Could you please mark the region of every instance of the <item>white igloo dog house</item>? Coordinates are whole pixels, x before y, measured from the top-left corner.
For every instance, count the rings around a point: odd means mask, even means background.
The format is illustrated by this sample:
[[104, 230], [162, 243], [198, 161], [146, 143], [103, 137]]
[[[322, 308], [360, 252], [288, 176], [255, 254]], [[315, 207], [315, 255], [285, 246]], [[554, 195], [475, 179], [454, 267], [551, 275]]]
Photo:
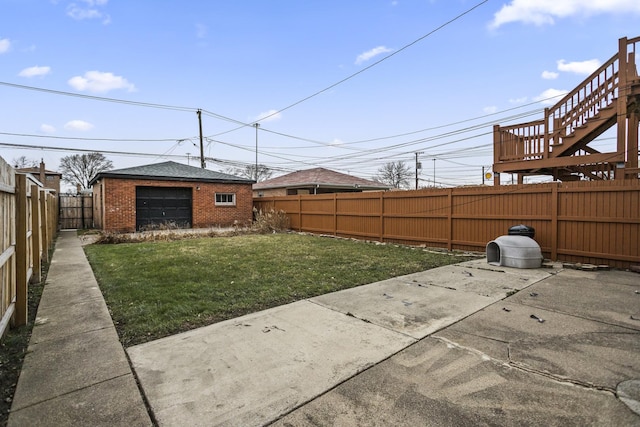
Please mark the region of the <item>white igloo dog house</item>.
[[492, 265], [520, 268], [537, 268], [541, 267], [543, 259], [540, 247], [538, 243], [530, 237], [524, 236], [507, 235], [501, 236], [488, 243], [486, 247], [487, 262]]

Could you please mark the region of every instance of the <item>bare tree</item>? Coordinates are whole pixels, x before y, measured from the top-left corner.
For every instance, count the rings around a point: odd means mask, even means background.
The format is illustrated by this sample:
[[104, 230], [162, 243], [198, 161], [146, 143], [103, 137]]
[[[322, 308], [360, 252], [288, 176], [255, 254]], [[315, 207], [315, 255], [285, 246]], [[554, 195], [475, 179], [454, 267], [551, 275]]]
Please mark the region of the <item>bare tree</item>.
[[16, 169], [23, 168], [31, 168], [39, 166], [37, 160], [27, 158], [25, 155], [12, 159], [12, 163]]
[[255, 180], [256, 182], [260, 182], [265, 180], [270, 179], [273, 173], [267, 166], [260, 164], [259, 163], [256, 174], [256, 168], [254, 164], [245, 166], [244, 168], [229, 168], [224, 171], [230, 174]]
[[66, 156], [61, 159], [60, 168], [62, 175], [62, 180], [72, 185], [80, 185], [81, 189], [88, 189], [90, 180], [99, 173], [113, 168], [112, 161], [108, 160], [103, 154], [96, 152], [86, 154]]
[[373, 179], [391, 186], [394, 188], [405, 188], [409, 187], [410, 181], [412, 174], [411, 168], [402, 161], [397, 161], [395, 162], [388, 162], [378, 169], [378, 175]]

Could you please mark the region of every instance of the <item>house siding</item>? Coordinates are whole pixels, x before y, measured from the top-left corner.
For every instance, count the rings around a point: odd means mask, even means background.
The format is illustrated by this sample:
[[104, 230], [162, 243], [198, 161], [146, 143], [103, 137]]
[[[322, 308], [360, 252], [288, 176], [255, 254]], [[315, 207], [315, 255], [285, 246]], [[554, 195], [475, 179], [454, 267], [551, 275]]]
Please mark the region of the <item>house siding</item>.
[[[101, 204], [102, 217], [100, 221], [103, 230], [114, 232], [133, 232], [136, 228], [136, 186], [152, 187], [192, 188], [192, 228], [203, 228], [219, 226], [230, 226], [238, 223], [244, 225], [252, 222], [252, 194], [251, 183], [214, 183], [191, 181], [184, 181], [129, 179], [104, 178], [97, 184], [101, 191], [94, 191], [94, 196], [99, 193], [102, 197]], [[217, 192], [236, 194], [236, 206], [215, 206], [215, 196]]]

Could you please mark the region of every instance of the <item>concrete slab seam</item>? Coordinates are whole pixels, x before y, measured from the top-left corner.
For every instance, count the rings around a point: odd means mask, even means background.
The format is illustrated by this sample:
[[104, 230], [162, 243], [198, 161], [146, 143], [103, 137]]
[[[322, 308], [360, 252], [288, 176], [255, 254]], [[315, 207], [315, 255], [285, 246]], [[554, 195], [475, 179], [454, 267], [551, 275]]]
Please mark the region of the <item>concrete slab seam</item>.
[[407, 337], [413, 340], [412, 344], [420, 340], [409, 334], [404, 333], [383, 325], [381, 325], [367, 319], [359, 317], [354, 314], [350, 312], [344, 313], [343, 312], [328, 306], [323, 305], [319, 302], [309, 299], [305, 300], [316, 305], [317, 306], [345, 316], [351, 317], [366, 323], [394, 333], [400, 335]]
[[[486, 271], [502, 273], [508, 273], [508, 271], [503, 269], [493, 267], [488, 264], [489, 266], [466, 265], [463, 263], [459, 264], [454, 264], [451, 266], [458, 268], [472, 269], [476, 269], [482, 271]], [[549, 276], [544, 279], [557, 274], [562, 271], [566, 270], [563, 268], [555, 269], [551, 270], [539, 268], [533, 269], [523, 269], [511, 268], [517, 271], [520, 270], [528, 271], [533, 270], [543, 270], [543, 272]]]
[[53, 342], [65, 339], [82, 335], [86, 333], [96, 332], [101, 330], [114, 329], [115, 332], [115, 328], [112, 324], [112, 326], [106, 326], [98, 328], [85, 330], [75, 333], [63, 335], [59, 335], [55, 337], [47, 339], [43, 339], [36, 342], [35, 344], [40, 344]]
[[449, 348], [457, 348], [479, 357], [485, 361], [489, 361], [497, 365], [505, 367], [511, 367], [509, 363], [496, 358], [492, 357], [485, 353], [479, 350], [469, 347], [465, 346], [441, 336], [435, 335], [431, 335], [431, 337], [445, 344]]
[[23, 407], [22, 407], [15, 411], [10, 411], [16, 413], [53, 400], [84, 390], [88, 389], [97, 385], [99, 385], [116, 379], [125, 377], [133, 374], [129, 373], [124, 373], [126, 374], [119, 375], [90, 384], [83, 387], [59, 394], [52, 397], [35, 402]]
[[[459, 289], [448, 286], [444, 286], [429, 282], [430, 283], [424, 283], [413, 280], [409, 282], [405, 277], [409, 276], [411, 275], [397, 277], [396, 279], [408, 285], [416, 284], [419, 286], [430, 286], [457, 291], [472, 293], [475, 293], [464, 289]], [[544, 271], [545, 276], [533, 281], [520, 289], [511, 289], [518, 292], [558, 274], [564, 270], [557, 270], [555, 271]], [[502, 273], [506, 274], [507, 270], [501, 270], [492, 268], [469, 265], [460, 265], [454, 264], [453, 267], [460, 268]], [[504, 297], [500, 299], [503, 300], [511, 295], [508, 294]], [[464, 270], [464, 273], [470, 275], [472, 274]], [[480, 295], [483, 296], [488, 297], [488, 295]]]
[[[101, 292], [99, 295], [94, 296], [90, 296], [86, 298], [85, 298], [80, 302], [75, 303], [77, 304], [81, 304], [87, 302], [91, 302], [95, 301], [104, 300], [104, 297]], [[54, 309], [62, 307], [66, 307], [70, 305], [71, 304], [65, 303], [58, 303], [60, 304], [55, 304], [47, 306], [47, 309]]]
[[[375, 363], [370, 363], [343, 380], [324, 391], [291, 408], [274, 419], [263, 425], [265, 426], [269, 426], [311, 402], [329, 393], [336, 389], [343, 384], [364, 373], [370, 369], [389, 360], [390, 359], [428, 337], [428, 336], [421, 339], [417, 339], [411, 336], [392, 330], [392, 332], [409, 337], [414, 341], [409, 344]], [[314, 302], [314, 303], [323, 308], [327, 308], [334, 312], [335, 310], [329, 308]], [[374, 325], [388, 330], [390, 329], [374, 324]], [[347, 315], [339, 311], [338, 313], [345, 315]], [[354, 316], [355, 319], [361, 320]]]
[[577, 386], [587, 390], [605, 393], [615, 397], [617, 396], [613, 388], [571, 378], [555, 374], [549, 373], [549, 372], [533, 368], [523, 363], [514, 361], [509, 361], [510, 366], [521, 371], [526, 372], [540, 376], [561, 384], [565, 384], [573, 386]]
[[150, 402], [143, 388], [139, 378], [135, 369], [132, 362], [128, 352], [124, 349], [125, 356], [131, 372], [144, 405], [147, 413], [152, 422], [155, 427], [159, 425], [154, 413]]
[[465, 292], [464, 290], [455, 288], [450, 286], [444, 286], [433, 283], [426, 283], [420, 282], [415, 280], [410, 282], [400, 279], [399, 280], [397, 280], [406, 285], [415, 285], [419, 287], [426, 287], [430, 286], [437, 287], [443, 289], [451, 290], [456, 291], [461, 290], [459, 291]]
[[601, 319], [593, 318], [585, 316], [581, 316], [574, 313], [565, 312], [550, 308], [532, 304], [528, 304], [524, 302], [514, 302], [513, 304], [521, 305], [521, 306], [534, 308], [552, 313], [564, 315], [566, 316], [598, 323], [609, 326], [621, 328], [631, 330], [630, 334], [640, 333], [640, 330], [627, 325], [608, 322]]
[[532, 368], [525, 364], [520, 362], [511, 361], [505, 362], [499, 359], [494, 358], [476, 349], [464, 346], [441, 336], [432, 335], [432, 337], [442, 342], [449, 347], [454, 347], [475, 355], [482, 359], [507, 368], [514, 369], [531, 374], [543, 377], [557, 383], [569, 386], [577, 386], [592, 391], [603, 392], [616, 398], [615, 390], [605, 386], [600, 386], [595, 384], [574, 379], [550, 373], [545, 371]]

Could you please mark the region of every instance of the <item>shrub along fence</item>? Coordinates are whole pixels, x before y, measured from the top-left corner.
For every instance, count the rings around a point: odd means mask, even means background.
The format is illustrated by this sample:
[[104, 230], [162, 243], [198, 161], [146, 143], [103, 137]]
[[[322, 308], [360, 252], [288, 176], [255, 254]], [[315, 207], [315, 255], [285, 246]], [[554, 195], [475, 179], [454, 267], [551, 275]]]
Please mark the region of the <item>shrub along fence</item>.
[[0, 338], [9, 326], [21, 326], [27, 322], [28, 284], [41, 282], [42, 262], [48, 262], [48, 251], [52, 246], [57, 224], [57, 196], [54, 191], [42, 188], [42, 184], [31, 175], [17, 173], [0, 157], [0, 222], [2, 226], [0, 234]]
[[617, 180], [616, 181], [555, 183], [488, 187], [465, 187], [408, 191], [345, 193], [254, 198], [254, 208], [264, 211], [272, 209], [287, 212], [293, 230], [362, 239], [446, 248], [450, 250], [484, 251], [487, 243], [499, 236], [508, 234], [509, 226], [524, 224], [535, 228], [535, 239], [548, 259], [579, 263], [606, 264], [612, 267], [625, 268], [640, 262], [640, 180]]

